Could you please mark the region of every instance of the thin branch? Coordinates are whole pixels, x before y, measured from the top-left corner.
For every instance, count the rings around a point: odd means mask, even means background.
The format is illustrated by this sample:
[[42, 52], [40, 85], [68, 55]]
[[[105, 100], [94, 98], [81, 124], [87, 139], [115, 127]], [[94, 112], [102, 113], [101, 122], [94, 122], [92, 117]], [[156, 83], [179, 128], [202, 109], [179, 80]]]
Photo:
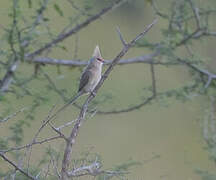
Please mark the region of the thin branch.
[[152, 6], [154, 11], [155, 11], [155, 14], [163, 18], [168, 19], [169, 19], [169, 16], [167, 14], [163, 13], [160, 12], [155, 1], [155, 0], [150, 1], [152, 2]]
[[112, 114], [117, 114], [129, 112], [140, 109], [142, 107], [150, 103], [155, 97], [156, 96], [151, 95], [153, 96], [151, 96], [147, 98], [142, 102], [141, 103], [128, 108], [118, 110], [104, 111], [97, 111], [97, 114], [107, 114], [105, 115]]
[[156, 88], [156, 81], [154, 68], [154, 64], [150, 64], [151, 75], [152, 79], [152, 89], [153, 97], [155, 97], [157, 93]]
[[[69, 141], [68, 140], [64, 134], [59, 130], [61, 129], [55, 128], [50, 122], [48, 123], [51, 128], [58, 134], [60, 135], [58, 136], [61, 136], [65, 141]], [[50, 119], [51, 121], [51, 118]]]
[[77, 168], [69, 172], [68, 171], [68, 176], [71, 177], [79, 177], [81, 173], [82, 175], [83, 173], [83, 171], [87, 171], [89, 175], [96, 175], [99, 170], [101, 166], [99, 162], [93, 162], [93, 163], [87, 166], [83, 166], [79, 168]]
[[0, 153], [5, 153], [9, 152], [14, 151], [25, 149], [31, 146], [36, 145], [43, 144], [57, 139], [62, 138], [62, 137], [58, 135], [59, 136], [55, 136], [48, 138], [44, 139], [40, 141], [36, 141], [33, 143], [28, 144], [18, 147], [13, 147], [9, 149], [5, 150], [0, 150]]
[[64, 95], [61, 90], [57, 88], [57, 87], [51, 78], [47, 73], [42, 70], [42, 68], [40, 68], [41, 71], [45, 77], [52, 87], [53, 90], [59, 95], [60, 95], [60, 96], [64, 101], [68, 100]]
[[75, 37], [75, 41], [74, 54], [73, 58], [76, 59], [77, 59], [79, 46], [79, 37], [77, 34]]
[[5, 156], [3, 152], [2, 154], [0, 151], [0, 156], [7, 162], [12, 166], [16, 169], [14, 170], [17, 170], [23, 174], [30, 179], [35, 180], [37, 180], [37, 178], [36, 178], [22, 169], [17, 166], [19, 165], [17, 165], [12, 161]]
[[204, 33], [205, 32], [200, 29], [196, 29], [196, 30], [187, 36], [178, 43], [176, 45], [177, 47], [182, 45], [186, 43], [188, 41], [194, 38], [198, 38], [202, 36]]
[[116, 27], [117, 32], [121, 41], [123, 45], [123, 46], [127, 46], [127, 43], [124, 39], [120, 31], [119, 27]]
[[83, 9], [78, 7], [72, 0], [67, 0], [73, 8], [79, 12], [83, 15], [88, 16], [90, 16], [90, 14], [89, 14], [84, 10]]
[[[60, 180], [60, 173], [58, 171], [57, 163], [55, 163], [55, 160], [52, 154], [50, 154], [52, 164], [53, 168], [53, 169], [55, 173], [58, 177]], [[46, 176], [45, 175], [45, 177], [46, 177]]]
[[99, 18], [103, 15], [119, 6], [120, 4], [124, 2], [124, 0], [117, 0], [109, 6], [103, 9], [98, 13], [90, 17], [86, 20], [83, 23], [79, 24], [67, 32], [59, 35], [57, 38], [46, 44], [42, 47], [35, 51], [31, 53], [26, 55], [26, 59], [30, 59], [40, 54], [46, 50], [52, 47], [60, 42], [61, 42], [70, 36], [76, 33], [91, 23]]
[[201, 29], [201, 24], [200, 20], [199, 9], [196, 7], [195, 6], [193, 2], [191, 1], [193, 0], [188, 0], [189, 3], [194, 14], [195, 20], [196, 20], [197, 28], [200, 29]]
[[10, 119], [11, 119], [16, 116], [20, 113], [27, 109], [28, 108], [23, 108], [10, 115], [5, 118], [0, 120], [0, 123], [8, 121]]
[[68, 126], [69, 126], [77, 121], [78, 120], [74, 120], [69, 122], [68, 122], [56, 128], [55, 129], [59, 131], [63, 128], [67, 127]]
[[19, 62], [18, 60], [15, 60], [13, 64], [8, 68], [6, 73], [5, 74], [3, 78], [0, 82], [0, 89], [1, 93], [5, 93], [8, 89], [13, 79], [12, 76], [13, 78], [13, 73], [14, 73], [18, 66]]
[[129, 112], [140, 109], [142, 107], [148, 104], [154, 99], [155, 99], [157, 94], [156, 87], [156, 81], [154, 67], [153, 61], [150, 65], [151, 76], [152, 80], [152, 95], [146, 99], [141, 103], [128, 108], [123, 109], [119, 110], [107, 111], [97, 111], [97, 114], [118, 114], [122, 113]]
[[177, 58], [177, 61], [186, 65], [197, 72], [199, 72], [199, 73], [208, 77], [208, 79], [204, 87], [205, 89], [208, 88], [211, 83], [213, 79], [216, 79], [216, 74], [211, 73], [207, 70], [199, 68], [189, 62], [186, 61], [179, 58]]
[[[89, 63], [88, 62], [87, 60], [70, 60], [60, 59], [56, 59], [45, 57], [38, 57], [34, 59], [30, 62], [37, 63], [46, 64], [55, 65], [72, 66], [74, 67], [78, 66], [85, 66]], [[123, 65], [137, 63], [151, 63], [152, 60], [160, 54], [159, 50], [156, 50], [155, 52], [148, 54], [132, 58], [126, 59], [121, 59], [118, 63], [118, 65]], [[110, 60], [105, 60], [105, 63], [103, 64], [108, 65], [112, 63], [112, 61]]]
[[[46, 118], [44, 119], [46, 120], [43, 120], [41, 127], [40, 127], [33, 138], [31, 143], [29, 144], [33, 144], [36, 140], [40, 133], [43, 129], [49, 122], [50, 121], [49, 117], [50, 117], [52, 112], [54, 109], [56, 105], [54, 105], [49, 112]], [[28, 167], [27, 170], [29, 169], [30, 160], [32, 152], [32, 145], [27, 148], [27, 152], [29, 152], [28, 162], [27, 167]]]
[[78, 168], [73, 169], [73, 170], [68, 172], [68, 177], [79, 177], [88, 175], [92, 176], [96, 176], [101, 174], [105, 174], [111, 176], [116, 176], [126, 174], [129, 172], [115, 171], [110, 171], [100, 170], [101, 168], [101, 164], [98, 162], [96, 161], [91, 164], [89, 165], [84, 165]]

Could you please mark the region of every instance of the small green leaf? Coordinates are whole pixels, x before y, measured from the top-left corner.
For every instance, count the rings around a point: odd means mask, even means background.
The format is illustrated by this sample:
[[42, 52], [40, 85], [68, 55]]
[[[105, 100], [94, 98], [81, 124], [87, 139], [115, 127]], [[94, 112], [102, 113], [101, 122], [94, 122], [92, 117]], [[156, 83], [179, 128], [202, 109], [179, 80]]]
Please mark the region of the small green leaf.
[[58, 4], [54, 4], [54, 8], [56, 11], [60, 16], [64, 16], [63, 12], [59, 6]]
[[32, 0], [28, 0], [28, 7], [31, 8], [32, 8]]
[[43, 21], [47, 22], [48, 20], [49, 22], [49, 18], [43, 17]]
[[152, 0], [146, 0], [146, 2], [152, 4]]

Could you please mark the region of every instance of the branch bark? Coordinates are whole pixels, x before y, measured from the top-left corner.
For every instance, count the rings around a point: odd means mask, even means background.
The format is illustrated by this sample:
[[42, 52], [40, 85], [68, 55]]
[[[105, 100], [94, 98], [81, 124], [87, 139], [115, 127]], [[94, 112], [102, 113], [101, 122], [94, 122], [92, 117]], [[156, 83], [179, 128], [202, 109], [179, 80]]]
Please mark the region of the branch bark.
[[[88, 61], [84, 60], [73, 60], [57, 59], [45, 57], [38, 57], [30, 61], [34, 63], [46, 64], [55, 65], [72, 66], [86, 66], [88, 63]], [[135, 63], [150, 63], [154, 58], [160, 54], [159, 50], [156, 50], [155, 52], [148, 54], [132, 58], [126, 59], [121, 59], [118, 63], [118, 65], [132, 64]], [[105, 60], [105, 63], [103, 64], [108, 65], [112, 63], [112, 61], [110, 60]]]

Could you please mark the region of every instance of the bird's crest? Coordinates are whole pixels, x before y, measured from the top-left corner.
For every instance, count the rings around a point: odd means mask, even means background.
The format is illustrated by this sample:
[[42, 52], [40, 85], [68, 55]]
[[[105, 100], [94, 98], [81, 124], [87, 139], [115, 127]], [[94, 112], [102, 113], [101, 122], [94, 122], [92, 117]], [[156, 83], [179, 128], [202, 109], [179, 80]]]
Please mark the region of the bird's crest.
[[95, 57], [97, 57], [102, 58], [98, 44], [95, 48], [92, 56]]

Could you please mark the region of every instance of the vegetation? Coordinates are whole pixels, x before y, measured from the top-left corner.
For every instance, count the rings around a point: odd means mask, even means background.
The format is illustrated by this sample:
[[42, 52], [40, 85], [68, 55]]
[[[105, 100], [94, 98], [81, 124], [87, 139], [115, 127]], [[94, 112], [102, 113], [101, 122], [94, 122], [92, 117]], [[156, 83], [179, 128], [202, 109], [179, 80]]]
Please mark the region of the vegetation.
[[[99, 115], [106, 116], [135, 111], [154, 103], [159, 103], [163, 104], [171, 98], [184, 102], [200, 97], [203, 97], [208, 105], [204, 111], [206, 115], [203, 119], [203, 136], [208, 146], [208, 150], [212, 160], [216, 163], [216, 108], [216, 72], [210, 66], [209, 56], [204, 56], [196, 50], [200, 46], [207, 48], [209, 38], [216, 38], [216, 31], [213, 27], [216, 10], [212, 5], [211, 1], [202, 4], [195, 0], [172, 0], [165, 10], [159, 7], [159, 1], [153, 0], [146, 0], [145, 2], [151, 10], [156, 20], [152, 19], [150, 23], [143, 23], [146, 27], [128, 41], [127, 34], [121, 32], [121, 27], [116, 30], [123, 48], [110, 60], [106, 60], [107, 66], [102, 78], [95, 90], [96, 98], [91, 93], [81, 105], [77, 102], [73, 105], [75, 109], [70, 121], [63, 124], [56, 123], [55, 118], [63, 118], [56, 108], [60, 101], [66, 104], [76, 93], [77, 80], [80, 75], [80, 70], [88, 63], [85, 58], [79, 57], [79, 33], [89, 25], [117, 9], [136, 4], [136, 1], [115, 0], [109, 1], [91, 0], [83, 0], [79, 2], [72, 0], [56, 1], [44, 0], [29, 1], [11, 0], [7, 23], [1, 24], [0, 65], [0, 82], [1, 118], [0, 123], [1, 127], [10, 129], [7, 133], [0, 135], [0, 155], [3, 161], [0, 161], [0, 177], [6, 179], [14, 179], [18, 180], [29, 179], [58, 179], [79, 178], [83, 176], [97, 177], [99, 179], [110, 179], [116, 177], [125, 178], [130, 168], [141, 163], [130, 160], [110, 169], [102, 169], [102, 158], [90, 150], [80, 153], [79, 157], [73, 157], [74, 145], [82, 123], [87, 118]], [[143, 94], [136, 103], [128, 106], [122, 105], [115, 107], [115, 104], [109, 108], [103, 108], [103, 103], [113, 101], [113, 95], [108, 91], [98, 97], [98, 92], [112, 72], [113, 68], [118, 65], [131, 66], [138, 63], [146, 64], [150, 70], [150, 84], [144, 85]], [[181, 86], [161, 91], [157, 76], [157, 66], [173, 69], [184, 68], [191, 76]], [[35, 127], [36, 132], [26, 144], [25, 137], [28, 129], [34, 127], [35, 121], [41, 121], [42, 113], [40, 118], [36, 115], [41, 108], [48, 108], [47, 112], [39, 127]], [[165, 25], [159, 29], [161, 37], [154, 41], [148, 37], [148, 33], [154, 30], [155, 24], [161, 22]], [[144, 55], [138, 55], [129, 59], [123, 57], [129, 50], [134, 48], [151, 52]], [[40, 147], [43, 153], [37, 165], [33, 163], [32, 156], [35, 146]], [[216, 179], [216, 175], [210, 173], [203, 170], [196, 171], [206, 180]], [[73, 85], [61, 85], [68, 80], [63, 75], [69, 71], [72, 76]], [[71, 53], [74, 57], [69, 60], [64, 59], [68, 57], [58, 58], [58, 52]], [[129, 102], [136, 96], [134, 92], [130, 97], [124, 97]], [[64, 9], [65, 5], [72, 10], [69, 15]], [[45, 131], [51, 131], [51, 136], [41, 135]], [[57, 19], [61, 20], [61, 26], [56, 28]], [[58, 145], [59, 149], [51, 146], [52, 141]], [[64, 131], [65, 127], [70, 128], [69, 135]], [[22, 104], [24, 100], [32, 105], [28, 106]], [[61, 76], [60, 80], [56, 82], [55, 75]], [[68, 42], [73, 44], [73, 50], [69, 48]], [[97, 110], [97, 106], [102, 107]]]

